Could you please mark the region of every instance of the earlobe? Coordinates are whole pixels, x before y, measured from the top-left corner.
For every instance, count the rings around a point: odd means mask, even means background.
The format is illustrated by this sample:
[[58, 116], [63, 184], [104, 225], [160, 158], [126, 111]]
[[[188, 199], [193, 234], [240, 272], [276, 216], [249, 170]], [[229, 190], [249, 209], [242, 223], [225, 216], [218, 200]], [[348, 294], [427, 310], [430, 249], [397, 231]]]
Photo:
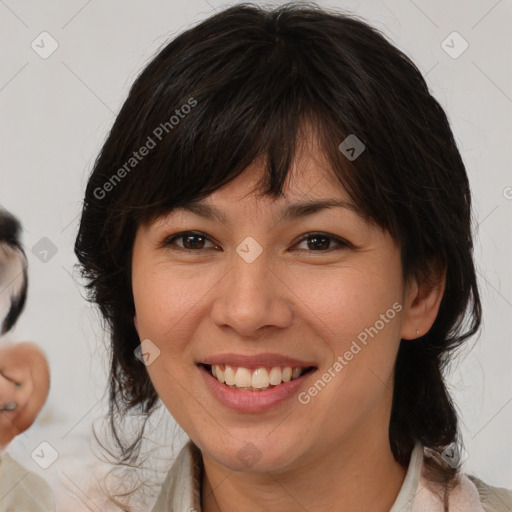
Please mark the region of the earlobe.
[[437, 273], [437, 277], [432, 275], [427, 279], [420, 281], [414, 279], [408, 286], [406, 292], [404, 313], [401, 332], [401, 339], [412, 340], [418, 338], [426, 334], [432, 326], [437, 316], [445, 289], [446, 273], [446, 269], [443, 269], [441, 273]]

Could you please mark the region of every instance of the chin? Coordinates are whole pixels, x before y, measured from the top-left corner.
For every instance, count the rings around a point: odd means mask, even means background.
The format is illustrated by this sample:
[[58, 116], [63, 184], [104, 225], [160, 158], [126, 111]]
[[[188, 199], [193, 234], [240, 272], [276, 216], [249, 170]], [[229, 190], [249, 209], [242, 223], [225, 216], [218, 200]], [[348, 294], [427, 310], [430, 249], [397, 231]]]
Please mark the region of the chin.
[[235, 436], [231, 437], [227, 434], [221, 443], [217, 443], [213, 446], [202, 444], [201, 450], [204, 454], [204, 446], [208, 455], [232, 471], [257, 473], [278, 472], [292, 465], [303, 453], [296, 450], [298, 446], [304, 447], [303, 436], [299, 435], [295, 437], [288, 435], [285, 440], [274, 438], [267, 432], [263, 432], [258, 436], [245, 430], [245, 435], [241, 435], [239, 441]]

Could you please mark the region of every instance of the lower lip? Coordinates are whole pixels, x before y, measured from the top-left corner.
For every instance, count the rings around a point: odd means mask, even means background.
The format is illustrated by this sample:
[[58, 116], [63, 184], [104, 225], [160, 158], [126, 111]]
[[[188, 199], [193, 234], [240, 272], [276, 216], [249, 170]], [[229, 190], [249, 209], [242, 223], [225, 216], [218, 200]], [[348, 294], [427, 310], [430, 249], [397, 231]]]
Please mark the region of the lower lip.
[[299, 389], [305, 382], [316, 370], [312, 370], [298, 378], [288, 382], [279, 385], [264, 391], [243, 391], [228, 387], [227, 385], [221, 383], [208, 372], [204, 366], [200, 365], [198, 367], [205, 380], [206, 385], [217, 400], [224, 405], [239, 412], [262, 412], [270, 409], [274, 407], [298, 393]]

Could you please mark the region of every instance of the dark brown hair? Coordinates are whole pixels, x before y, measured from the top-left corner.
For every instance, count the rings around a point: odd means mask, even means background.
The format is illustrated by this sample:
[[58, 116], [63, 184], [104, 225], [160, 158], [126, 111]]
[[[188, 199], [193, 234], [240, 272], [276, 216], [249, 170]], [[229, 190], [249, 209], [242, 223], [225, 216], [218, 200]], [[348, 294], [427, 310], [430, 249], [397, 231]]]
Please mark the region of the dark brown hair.
[[[357, 17], [302, 3], [266, 8], [244, 3], [224, 10], [177, 36], [158, 53], [135, 81], [94, 166], [87, 188], [75, 249], [91, 300], [98, 305], [111, 331], [110, 407], [112, 428], [123, 461], [137, 460], [141, 432], [128, 442], [118, 436], [118, 421], [128, 412], [138, 411], [145, 418], [154, 410], [158, 398], [145, 368], [133, 353], [140, 343], [133, 324], [134, 306], [130, 280], [132, 247], [137, 227], [181, 205], [201, 199], [238, 176], [258, 157], [264, 158], [267, 170], [259, 186], [262, 193], [278, 198], [306, 126], [312, 127], [339, 181], [364, 214], [390, 233], [401, 249], [404, 277], [432, 278], [432, 269], [446, 268], [446, 286], [439, 312], [432, 329], [416, 341], [402, 340], [396, 362], [394, 392], [389, 434], [394, 457], [406, 467], [415, 441], [440, 452], [457, 438], [457, 416], [442, 375], [455, 348], [480, 328], [481, 308], [472, 254], [471, 201], [468, 178], [444, 110], [432, 96], [418, 68], [382, 34]], [[365, 151], [352, 162], [338, 149], [341, 142], [352, 133], [365, 144]], [[447, 482], [456, 472], [456, 466], [445, 471]], [[140, 156], [142, 146], [150, 149]]]

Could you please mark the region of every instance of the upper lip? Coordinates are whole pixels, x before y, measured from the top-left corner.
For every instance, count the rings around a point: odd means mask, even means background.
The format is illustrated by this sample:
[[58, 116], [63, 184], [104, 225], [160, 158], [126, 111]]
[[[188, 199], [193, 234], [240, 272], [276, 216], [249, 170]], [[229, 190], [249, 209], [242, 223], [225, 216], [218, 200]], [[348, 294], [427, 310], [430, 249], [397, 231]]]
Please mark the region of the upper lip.
[[263, 367], [296, 367], [307, 368], [315, 365], [314, 362], [300, 360], [273, 353], [264, 353], [250, 356], [239, 354], [228, 353], [224, 354], [219, 354], [208, 357], [196, 364], [218, 365], [225, 364], [234, 367], [242, 367], [252, 369]]

